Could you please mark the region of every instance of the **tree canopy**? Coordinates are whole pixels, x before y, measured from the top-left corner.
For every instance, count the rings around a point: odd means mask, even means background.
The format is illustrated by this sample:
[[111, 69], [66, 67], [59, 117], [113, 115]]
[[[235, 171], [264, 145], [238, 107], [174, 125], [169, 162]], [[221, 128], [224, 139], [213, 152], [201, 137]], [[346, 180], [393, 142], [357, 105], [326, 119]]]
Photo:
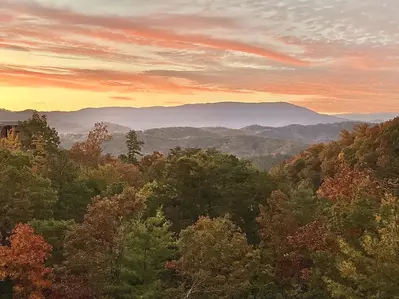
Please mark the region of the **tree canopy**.
[[42, 299], [183, 299], [223, 298], [228, 299], [322, 299], [399, 298], [399, 229], [398, 205], [399, 187], [399, 118], [374, 126], [358, 125], [352, 133], [344, 130], [337, 141], [314, 145], [269, 171], [259, 171], [249, 161], [211, 149], [172, 148], [167, 155], [157, 152], [141, 157], [142, 144], [133, 130], [126, 135], [127, 154], [121, 158], [103, 154], [104, 143], [111, 137], [104, 123], [96, 124], [85, 140], [76, 144], [69, 150], [60, 148], [57, 132], [48, 126], [46, 118], [34, 113], [31, 119], [20, 123], [22, 129], [20, 137], [12, 134], [0, 141], [0, 298]]

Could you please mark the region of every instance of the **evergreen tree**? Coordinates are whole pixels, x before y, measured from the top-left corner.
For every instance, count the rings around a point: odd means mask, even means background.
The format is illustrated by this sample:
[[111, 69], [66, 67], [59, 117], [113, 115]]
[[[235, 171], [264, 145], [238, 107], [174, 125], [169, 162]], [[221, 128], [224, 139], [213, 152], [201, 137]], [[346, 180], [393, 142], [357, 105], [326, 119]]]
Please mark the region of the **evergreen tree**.
[[174, 259], [176, 246], [173, 236], [169, 229], [170, 225], [159, 209], [156, 216], [145, 219], [135, 219], [126, 224], [120, 231], [120, 241], [121, 249], [118, 260], [116, 274], [110, 282], [108, 289], [108, 294], [116, 298], [135, 299], [150, 299], [162, 297], [166, 284], [165, 285], [169, 270], [164, 266], [170, 261]]
[[138, 161], [138, 156], [142, 156], [142, 147], [144, 144], [144, 142], [139, 140], [137, 134], [134, 130], [132, 130], [128, 132], [126, 136], [127, 154], [120, 155], [120, 159], [126, 163], [136, 164], [136, 166], [139, 162]]

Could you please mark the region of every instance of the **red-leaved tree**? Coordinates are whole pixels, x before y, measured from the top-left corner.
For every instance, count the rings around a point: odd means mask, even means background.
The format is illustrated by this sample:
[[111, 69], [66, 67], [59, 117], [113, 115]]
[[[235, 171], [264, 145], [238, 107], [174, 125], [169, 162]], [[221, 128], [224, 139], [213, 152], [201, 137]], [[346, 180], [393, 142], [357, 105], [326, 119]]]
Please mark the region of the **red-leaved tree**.
[[31, 226], [24, 224], [18, 224], [14, 229], [10, 239], [10, 246], [0, 246], [0, 280], [11, 280], [13, 284], [13, 298], [20, 298], [39, 299], [44, 298], [44, 292], [51, 287], [51, 268], [45, 267], [45, 261], [49, 258], [52, 247], [40, 236], [35, 233]]

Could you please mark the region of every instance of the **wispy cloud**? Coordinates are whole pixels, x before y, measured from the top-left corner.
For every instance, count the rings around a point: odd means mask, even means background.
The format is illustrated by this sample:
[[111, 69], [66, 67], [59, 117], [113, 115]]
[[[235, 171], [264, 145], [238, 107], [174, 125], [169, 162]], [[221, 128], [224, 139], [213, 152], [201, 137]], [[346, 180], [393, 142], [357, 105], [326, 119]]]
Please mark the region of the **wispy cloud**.
[[[121, 36], [125, 35], [125, 41], [134, 43], [137, 38], [146, 40], [159, 41], [164, 41], [164, 46], [173, 48], [177, 44], [186, 43], [190, 45], [197, 45], [224, 50], [236, 51], [260, 56], [283, 63], [298, 65], [309, 65], [309, 63], [283, 53], [238, 41], [218, 38], [214, 38], [210, 36], [198, 34], [178, 34], [174, 30], [150, 27], [147, 19], [143, 23], [143, 18], [136, 20], [132, 20], [132, 18], [112, 16], [87, 15], [75, 12], [68, 9], [61, 9], [42, 6], [37, 3], [12, 1], [5, 0], [5, 3], [12, 12], [18, 14], [25, 14], [35, 16], [44, 20], [50, 20], [61, 24], [91, 26], [107, 30], [114, 30], [118, 31], [119, 35], [108, 32], [98, 34], [94, 37], [101, 38], [106, 36], [109, 40], [111, 35], [121, 43]], [[234, 23], [227, 19], [215, 18], [207, 18], [214, 21], [208, 23], [204, 22], [204, 18], [192, 16], [192, 24], [204, 27]], [[190, 25], [190, 16], [185, 17], [175, 16], [177, 25], [187, 22]], [[79, 32], [78, 26], [74, 32], [84, 34], [90, 32], [83, 30]], [[173, 16], [168, 16], [169, 23], [174, 23]]]
[[122, 101], [135, 101], [136, 99], [131, 97], [121, 96], [110, 96], [109, 98], [113, 100]]

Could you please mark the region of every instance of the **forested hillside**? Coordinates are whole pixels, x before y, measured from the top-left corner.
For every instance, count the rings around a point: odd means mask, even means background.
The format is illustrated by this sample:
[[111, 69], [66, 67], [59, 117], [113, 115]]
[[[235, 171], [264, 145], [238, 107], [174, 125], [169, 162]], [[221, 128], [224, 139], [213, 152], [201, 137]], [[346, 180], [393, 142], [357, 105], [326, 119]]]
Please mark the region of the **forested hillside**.
[[0, 141], [0, 229], [1, 233], [0, 260], [0, 298], [42, 298], [59, 299], [180, 298], [201, 299], [205, 298], [326, 299], [399, 298], [399, 260], [399, 118], [375, 126], [357, 125], [352, 134], [344, 129], [338, 141], [311, 146], [286, 163], [267, 172], [258, 171], [250, 162], [214, 149], [207, 150], [174, 148], [166, 155], [159, 152], [142, 155], [143, 142], [136, 132], [130, 130], [125, 137], [126, 152], [118, 157], [103, 152], [104, 143], [110, 142], [111, 136], [104, 124], [98, 123], [87, 136], [67, 149], [60, 148], [60, 139], [57, 132], [48, 126], [46, 118], [36, 113], [28, 120], [20, 123], [21, 136], [10, 135]]
[[[152, 129], [137, 132], [139, 139], [145, 141], [142, 150], [144, 154], [150, 154], [155, 150], [167, 155], [170, 149], [175, 147], [208, 149], [213, 148], [225, 153], [232, 154], [240, 158], [250, 159], [256, 166], [263, 170], [269, 170], [271, 166], [277, 165], [284, 160], [290, 158], [314, 143], [330, 141], [339, 139], [340, 132], [344, 129], [351, 131], [357, 123], [351, 122], [311, 125], [308, 126], [294, 125], [279, 128], [255, 125], [239, 129], [234, 129], [219, 127], [196, 128], [190, 127], [176, 127]], [[108, 130], [112, 135], [112, 139], [104, 143], [104, 152], [117, 156], [126, 152], [125, 135], [130, 129], [107, 123]], [[85, 140], [88, 134], [61, 134], [61, 146], [67, 149], [71, 148], [74, 143]]]

